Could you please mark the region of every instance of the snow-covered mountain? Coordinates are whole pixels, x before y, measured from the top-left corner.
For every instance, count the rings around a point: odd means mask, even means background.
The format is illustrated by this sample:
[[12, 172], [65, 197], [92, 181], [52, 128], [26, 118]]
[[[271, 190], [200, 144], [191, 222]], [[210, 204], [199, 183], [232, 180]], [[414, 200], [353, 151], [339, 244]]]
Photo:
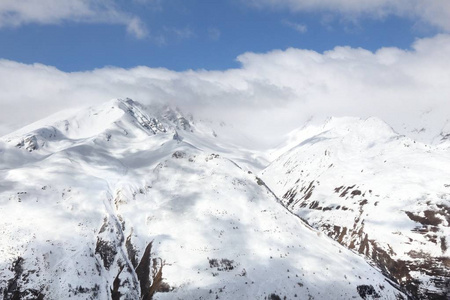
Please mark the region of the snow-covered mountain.
[[442, 141], [436, 141], [435, 145], [421, 143], [398, 134], [380, 119], [332, 118], [321, 126], [308, 126], [296, 132], [297, 145], [274, 161], [262, 172], [261, 177], [282, 201], [284, 206], [310, 224], [342, 244], [364, 255], [379, 266], [387, 276], [398, 282], [414, 296], [420, 299], [450, 299], [450, 227], [450, 152], [445, 143], [446, 135], [443, 130]]
[[5, 299], [340, 299], [405, 299], [422, 295], [446, 297], [445, 285], [448, 281], [449, 191], [448, 149], [443, 146], [430, 146], [399, 136], [379, 120], [333, 119], [323, 127], [305, 127], [296, 137], [298, 146], [285, 153], [259, 174], [267, 162], [262, 151], [248, 150], [233, 141], [233, 131], [224, 124], [198, 120], [168, 107], [145, 107], [127, 98], [113, 101], [66, 116], [56, 115], [33, 124], [0, 139], [0, 292]]

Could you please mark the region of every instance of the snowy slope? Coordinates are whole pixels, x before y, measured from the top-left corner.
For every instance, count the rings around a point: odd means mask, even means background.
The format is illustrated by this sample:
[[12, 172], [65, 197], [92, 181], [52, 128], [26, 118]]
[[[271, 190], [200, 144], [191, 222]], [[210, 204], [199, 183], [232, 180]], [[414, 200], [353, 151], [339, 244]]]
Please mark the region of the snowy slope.
[[450, 227], [450, 153], [444, 143], [424, 144], [398, 134], [380, 119], [332, 118], [321, 126], [308, 126], [294, 134], [299, 138], [296, 146], [282, 155], [261, 173], [261, 177], [281, 199], [286, 207], [313, 226], [344, 245], [364, 255], [374, 262], [389, 276], [406, 288], [412, 295], [421, 299], [448, 299], [450, 295]]
[[148, 299], [201, 299], [344, 299], [360, 298], [407, 299], [378, 269], [371, 266], [360, 256], [306, 225], [283, 207], [265, 184], [249, 170], [260, 165], [251, 152], [241, 150], [220, 140], [203, 126], [183, 116], [179, 111], [163, 108], [151, 111], [129, 99], [116, 100], [85, 110], [61, 120], [52, 117], [2, 138], [0, 142], [0, 262], [0, 291], [5, 299]]

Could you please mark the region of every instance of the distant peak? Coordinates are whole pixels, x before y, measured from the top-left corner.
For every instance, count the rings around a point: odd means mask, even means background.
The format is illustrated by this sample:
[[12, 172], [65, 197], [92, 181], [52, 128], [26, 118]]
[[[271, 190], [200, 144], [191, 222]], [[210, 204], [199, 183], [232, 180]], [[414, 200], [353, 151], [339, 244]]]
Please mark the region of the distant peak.
[[124, 104], [129, 107], [137, 107], [142, 108], [143, 106], [142, 104], [137, 101], [134, 100], [130, 98], [127, 98], [123, 99], [117, 99], [117, 102]]
[[56, 115], [50, 118], [44, 119], [33, 125], [11, 134], [6, 137], [5, 141], [30, 152], [58, 145], [63, 148], [70, 144], [79, 143], [83, 140], [87, 139], [91, 140], [96, 138], [109, 140], [119, 132], [128, 138], [165, 133], [172, 133], [177, 132], [176, 136], [181, 140], [184, 131], [194, 132], [193, 116], [186, 117], [179, 108], [160, 104], [144, 105], [130, 98], [117, 98], [104, 103], [80, 110], [62, 118]]
[[125, 111], [133, 107], [135, 107], [142, 108], [143, 106], [138, 102], [130, 98], [123, 98], [125, 99], [117, 98], [119, 99], [114, 99], [110, 102], [114, 108], [115, 107], [125, 110]]
[[120, 104], [119, 103], [119, 108], [123, 109], [127, 114], [137, 121], [138, 124], [146, 130], [151, 131], [154, 135], [158, 132], [166, 132], [167, 130], [161, 122], [158, 117], [149, 115], [144, 107], [137, 102], [129, 98], [124, 99], [126, 100], [118, 100]]

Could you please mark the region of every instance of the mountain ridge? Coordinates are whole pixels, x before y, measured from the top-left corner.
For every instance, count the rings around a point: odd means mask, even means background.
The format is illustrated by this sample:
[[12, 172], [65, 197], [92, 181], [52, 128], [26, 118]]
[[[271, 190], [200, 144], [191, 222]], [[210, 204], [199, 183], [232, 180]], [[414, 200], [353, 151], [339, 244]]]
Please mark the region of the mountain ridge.
[[[332, 131], [323, 128], [286, 152], [267, 167], [260, 175], [281, 199], [288, 209], [342, 244], [357, 251], [372, 260], [390, 276], [406, 287], [417, 298], [445, 299], [449, 295], [450, 275], [450, 261], [448, 257], [446, 237], [450, 234], [448, 212], [450, 195], [446, 179], [449, 175], [446, 165], [450, 158], [447, 151], [439, 145], [427, 145], [398, 134], [387, 125], [381, 130], [371, 121], [352, 120], [346, 122], [340, 127], [333, 127]], [[426, 182], [429, 177], [432, 181]]]

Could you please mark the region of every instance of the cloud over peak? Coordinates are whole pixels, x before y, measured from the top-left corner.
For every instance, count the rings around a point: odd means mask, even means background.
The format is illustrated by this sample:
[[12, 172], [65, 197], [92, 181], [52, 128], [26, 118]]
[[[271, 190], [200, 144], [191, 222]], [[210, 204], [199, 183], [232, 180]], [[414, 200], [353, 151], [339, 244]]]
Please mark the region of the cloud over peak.
[[39, 64], [28, 65], [6, 60], [0, 60], [0, 102], [2, 109], [0, 113], [0, 134], [5, 134], [9, 131], [65, 108], [92, 105], [114, 98], [129, 97], [144, 103], [161, 102], [178, 106], [197, 115], [222, 119], [264, 140], [270, 141], [299, 126], [311, 116], [318, 117], [336, 116], [379, 117], [400, 131], [420, 123], [421, 116], [426, 112], [432, 111], [436, 131], [448, 119], [450, 91], [450, 62], [447, 57], [450, 50], [450, 35], [443, 34], [432, 38], [417, 40], [412, 46], [412, 50], [404, 50], [397, 48], [382, 48], [374, 52], [360, 48], [338, 47], [323, 53], [309, 50], [290, 48], [286, 50], [277, 50], [261, 54], [248, 52], [238, 56], [241, 68], [222, 71], [193, 70], [182, 72], [177, 72], [164, 69], [155, 69], [142, 66], [129, 69], [110, 67], [84, 72], [66, 73], [55, 68]]

